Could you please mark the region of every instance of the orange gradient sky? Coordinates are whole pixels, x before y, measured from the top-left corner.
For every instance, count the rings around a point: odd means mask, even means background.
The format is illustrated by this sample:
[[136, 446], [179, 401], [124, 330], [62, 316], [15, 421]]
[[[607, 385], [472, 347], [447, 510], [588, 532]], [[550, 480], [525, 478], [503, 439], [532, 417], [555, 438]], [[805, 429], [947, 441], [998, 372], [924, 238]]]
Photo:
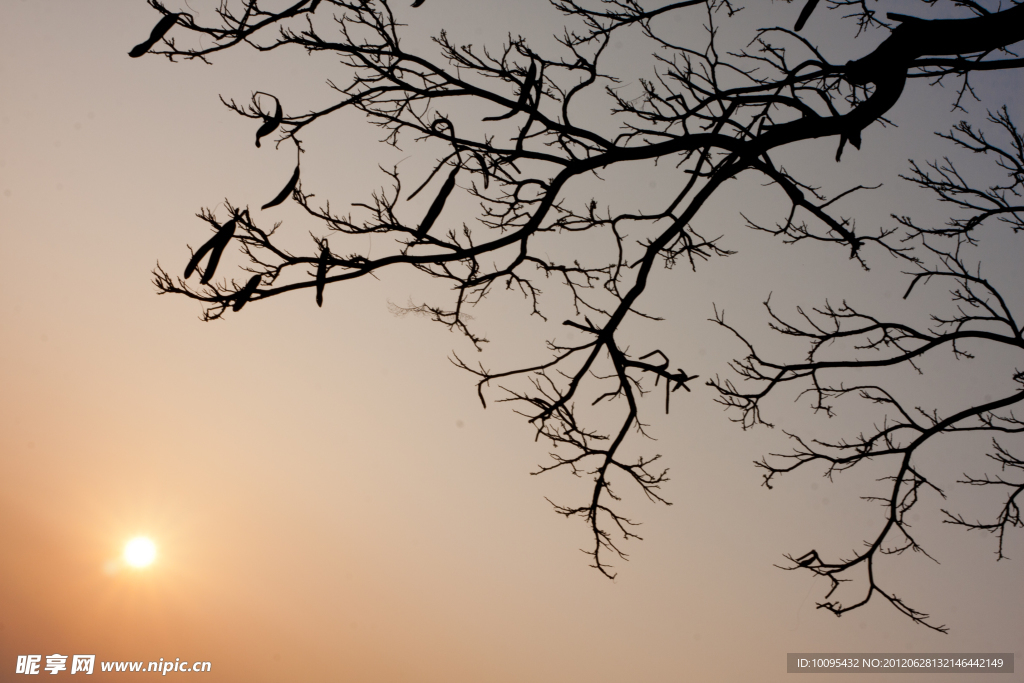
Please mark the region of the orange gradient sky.
[[[828, 480], [808, 470], [767, 491], [751, 461], [788, 447], [782, 430], [739, 431], [699, 383], [664, 416], [658, 396], [646, 406], [657, 448], [670, 468], [669, 507], [649, 505], [637, 491], [623, 491], [625, 511], [645, 524], [613, 582], [587, 567], [585, 527], [554, 514], [545, 498], [566, 502], [584, 494], [581, 481], [559, 474], [528, 476], [547, 455], [523, 420], [499, 403], [482, 410], [471, 378], [445, 359], [474, 353], [464, 340], [421, 318], [393, 316], [387, 305], [445, 290], [407, 271], [328, 290], [321, 310], [310, 296], [278, 297], [216, 323], [202, 324], [195, 302], [156, 295], [149, 275], [157, 261], [176, 274], [206, 233], [194, 213], [228, 199], [255, 207], [274, 195], [295, 164], [292, 153], [253, 148], [253, 126], [222, 108], [218, 94], [246, 101], [253, 90], [290, 92], [311, 104], [328, 102], [332, 62], [299, 54], [260, 56], [241, 50], [216, 57], [213, 66], [126, 55], [151, 29], [156, 13], [139, 0], [6, 0], [0, 4], [0, 419], [0, 681], [12, 680], [18, 654], [97, 654], [97, 660], [211, 660], [204, 682], [334, 681], [360, 683], [783, 681], [787, 652], [1015, 652], [1022, 668], [1024, 537], [1008, 535], [1008, 561], [995, 563], [995, 539], [939, 524], [941, 500], [921, 505], [920, 534], [941, 565], [912, 556], [884, 564], [894, 592], [953, 628], [947, 637], [916, 626], [879, 601], [839, 619], [814, 607], [827, 590], [823, 580], [774, 568], [784, 553], [858, 546], [878, 513], [857, 498], [869, 472]], [[755, 182], [710, 210], [704, 225], [741, 253], [698, 269], [663, 272], [645, 310], [669, 321], [637, 329], [705, 379], [743, 350], [708, 322], [715, 300], [752, 331], [764, 330], [763, 296], [790, 308], [843, 296], [897, 313], [944, 300], [944, 291], [906, 303], [897, 266], [882, 262], [868, 277], [838, 251], [786, 247], [745, 230], [733, 204], [744, 202], [768, 222], [778, 217], [777, 197]], [[892, 117], [902, 128], [875, 131], [837, 167], [819, 146], [788, 151], [786, 164], [829, 162], [830, 190], [883, 176], [887, 184], [865, 206], [865, 225], [886, 223], [889, 213], [944, 216], [896, 178], [909, 159], [942, 156], [931, 134], [958, 120], [948, 109], [953, 93], [917, 84]], [[368, 172], [403, 156], [376, 143], [377, 130], [351, 117], [310, 136], [302, 180], [321, 197], [349, 201], [384, 182]], [[455, 41], [499, 44], [509, 30], [547, 41], [562, 19], [542, 2], [503, 3], [434, 0], [406, 31], [418, 46], [448, 18]], [[521, 300], [501, 294], [478, 317], [493, 341], [484, 357], [493, 368], [540, 351], [552, 328], [527, 318]], [[929, 392], [987, 380], [994, 369], [982, 362], [937, 373]], [[158, 560], [140, 571], [119, 561], [125, 542], [139, 534], [154, 539]], [[1020, 74], [977, 82], [991, 104], [1020, 104]], [[960, 477], [968, 451], [948, 441], [935, 456], [946, 481]], [[640, 177], [623, 177], [622, 196], [648, 200], [664, 190]], [[1018, 251], [992, 254], [992, 267], [1021, 283]], [[775, 408], [811, 429], [828, 427], [783, 400]], [[310, 229], [293, 206], [279, 212], [297, 236]], [[95, 673], [95, 680], [130, 680], [143, 675]], [[644, 58], [628, 44], [617, 46], [626, 61]], [[770, 11], [795, 17], [797, 6], [775, 3]]]

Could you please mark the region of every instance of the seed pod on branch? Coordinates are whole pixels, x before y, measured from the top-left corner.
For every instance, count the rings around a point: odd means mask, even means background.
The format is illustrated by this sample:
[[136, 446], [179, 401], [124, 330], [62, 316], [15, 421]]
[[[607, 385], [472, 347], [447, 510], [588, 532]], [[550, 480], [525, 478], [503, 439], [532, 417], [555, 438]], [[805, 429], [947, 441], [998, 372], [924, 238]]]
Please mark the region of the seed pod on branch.
[[329, 268], [329, 264], [331, 256], [329, 247], [325, 239], [321, 253], [316, 276], [316, 302], [318, 307], [322, 307], [323, 301], [323, 292], [326, 282], [326, 275]]
[[481, 154], [474, 152], [474, 156], [478, 162], [481, 170], [484, 176], [484, 188], [486, 189], [489, 187], [490, 173], [485, 160]]
[[275, 101], [275, 111], [273, 116], [266, 118], [264, 122], [258, 130], [256, 134], [255, 144], [258, 149], [261, 145], [261, 138], [272, 133], [280, 124], [283, 118], [282, 108], [279, 99], [271, 95]]
[[301, 168], [297, 165], [290, 179], [286, 185], [276, 197], [261, 207], [262, 210], [279, 205], [285, 201], [294, 191], [298, 182]]
[[537, 71], [536, 63], [531, 60], [531, 62], [526, 77], [519, 95], [518, 102], [519, 107], [523, 108], [528, 104], [530, 93], [536, 85]]
[[819, 1], [820, 0], [807, 0], [807, 1], [800, 14], [794, 28], [795, 31], [799, 32], [804, 26], [809, 17], [814, 10]]
[[527, 107], [529, 103], [530, 93], [536, 85], [537, 77], [537, 70], [536, 63], [532, 61], [520, 91], [517, 102], [517, 106], [506, 113], [498, 116], [488, 117], [484, 117], [482, 121], [497, 121], [509, 118], [519, 111]]
[[421, 238], [425, 236], [442, 211], [445, 203], [455, 186], [455, 178], [461, 166], [456, 166], [445, 181], [439, 193], [431, 205], [416, 233], [417, 238]]
[[161, 19], [152, 30], [149, 38], [145, 41], [137, 45], [129, 52], [129, 56], [133, 58], [137, 58], [147, 53], [156, 43], [160, 41], [173, 25], [177, 22], [180, 14], [168, 14], [161, 18]]
[[235, 312], [240, 311], [244, 305], [248, 302], [252, 295], [257, 289], [261, 281], [262, 277], [259, 273], [251, 277], [247, 283], [238, 293], [231, 309]]
[[185, 279], [188, 279], [197, 267], [201, 259], [209, 252], [210, 256], [207, 266], [201, 279], [202, 284], [207, 284], [213, 275], [223, 252], [234, 233], [236, 225], [236, 219], [232, 218], [223, 225], [213, 237], [197, 250], [187, 265], [184, 274]]

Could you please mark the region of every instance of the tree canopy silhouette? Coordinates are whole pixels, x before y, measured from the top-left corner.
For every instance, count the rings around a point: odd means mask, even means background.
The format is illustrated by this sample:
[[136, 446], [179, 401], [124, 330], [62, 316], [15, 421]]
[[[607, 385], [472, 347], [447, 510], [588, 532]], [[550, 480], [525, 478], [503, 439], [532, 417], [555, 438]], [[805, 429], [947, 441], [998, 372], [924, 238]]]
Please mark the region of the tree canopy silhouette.
[[[266, 210], [291, 199], [304, 211], [312, 238], [306, 253], [294, 253], [260, 213], [229, 204], [226, 219], [205, 208], [198, 215], [214, 232], [178, 278], [159, 266], [154, 272], [158, 290], [202, 301], [208, 321], [276, 296], [313, 294], [322, 305], [326, 291], [386, 269], [409, 268], [452, 285], [450, 301], [417, 303], [413, 309], [462, 334], [479, 349], [486, 341], [467, 312], [501, 286], [522, 293], [535, 316], [546, 316], [538, 280], [559, 282], [572, 300], [563, 324], [583, 338], [577, 343], [549, 342], [535, 363], [494, 370], [455, 356], [454, 363], [475, 376], [481, 402], [493, 393], [513, 406], [555, 449], [541, 471], [568, 470], [589, 482], [579, 501], [554, 504], [557, 513], [586, 521], [594, 567], [610, 577], [623, 540], [637, 537], [636, 522], [621, 512], [620, 497], [634, 490], [663, 503], [666, 472], [655, 457], [636, 456], [627, 437], [645, 432], [643, 396], [657, 386], [668, 412], [672, 394], [697, 380], [662, 348], [632, 349], [623, 341], [656, 268], [698, 264], [729, 253], [716, 237], [699, 234], [692, 222], [731, 180], [751, 175], [769, 183], [790, 205], [776, 226], [750, 225], [788, 242], [814, 241], [834, 245], [867, 268], [869, 257], [898, 258], [908, 272], [907, 296], [931, 282], [951, 286], [955, 310], [925, 329], [824, 302], [792, 319], [771, 309], [774, 330], [808, 344], [802, 362], [777, 361], [755, 350], [748, 333], [716, 311], [716, 320], [746, 342], [748, 354], [706, 382], [744, 428], [766, 423], [761, 408], [788, 384], [813, 396], [813, 409], [831, 414], [840, 401], [864, 401], [883, 410], [885, 418], [870, 431], [826, 442], [794, 435], [795, 451], [762, 458], [766, 486], [787, 472], [818, 465], [828, 474], [871, 460], [887, 464], [883, 520], [864, 549], [845, 559], [811, 551], [790, 555], [787, 568], [827, 576], [833, 588], [818, 606], [840, 616], [879, 596], [919, 624], [945, 631], [884, 586], [875, 566], [879, 555], [921, 550], [905, 518], [924, 490], [942, 491], [927, 477], [922, 446], [951, 432], [986, 431], [997, 437], [1024, 431], [1012, 408], [1024, 398], [1024, 373], [1009, 367], [1010, 387], [998, 396], [943, 413], [907, 405], [887, 386], [859, 384], [851, 373], [861, 368], [915, 366], [926, 356], [946, 352], [962, 358], [1000, 348], [1019, 354], [1024, 338], [1010, 299], [979, 273], [976, 248], [983, 231], [1024, 228], [1018, 198], [1024, 182], [1024, 144], [1006, 109], [995, 104], [985, 131], [964, 123], [944, 136], [948, 143], [992, 158], [1008, 180], [989, 186], [963, 176], [949, 160], [912, 165], [907, 177], [959, 212], [943, 227], [920, 226], [906, 216], [871, 234], [837, 211], [838, 200], [869, 188], [856, 187], [830, 197], [777, 162], [782, 151], [806, 140], [832, 139], [836, 154], [819, 162], [822, 175], [881, 128], [911, 79], [958, 82], [955, 107], [975, 94], [969, 79], [974, 72], [1016, 69], [1024, 65], [1008, 48], [1024, 38], [1024, 4], [977, 0], [922, 0], [915, 16], [882, 12], [869, 0], [808, 0], [800, 5], [776, 4], [764, 10], [776, 25], [744, 36], [745, 50], [720, 51], [720, 33], [732, 30], [741, 7], [733, 0], [684, 0], [677, 2], [550, 0], [552, 16], [563, 19], [555, 50], [537, 50], [523, 36], [511, 36], [499, 50], [459, 44], [444, 31], [434, 38], [434, 52], [407, 52], [399, 38], [437, 5], [416, 0], [411, 9], [383, 0], [303, 0], [273, 11], [257, 0], [221, 0], [213, 24], [149, 0], [159, 16], [149, 38], [129, 52], [208, 62], [223, 50], [248, 47], [262, 53], [289, 47], [335, 55], [342, 65], [330, 84], [336, 99], [320, 109], [257, 91], [246, 104], [224, 101], [255, 130], [255, 144], [293, 145], [301, 163]], [[406, 172], [382, 169], [388, 185], [364, 198], [346, 197], [356, 213], [339, 213], [304, 190], [301, 159], [305, 129], [352, 109], [380, 128], [384, 141], [433, 160], [430, 171], [406, 180]], [[673, 199], [642, 212], [624, 212], [578, 194], [591, 183], [597, 198], [604, 171], [653, 161], [679, 169]], [[1024, 462], [996, 439], [991, 457], [1000, 472], [965, 475], [964, 483], [1008, 494], [996, 519], [972, 522], [948, 510], [947, 522], [997, 534], [1001, 558], [1006, 529], [1021, 525], [1017, 498], [1024, 486]], [[626, 30], [648, 42], [656, 55], [638, 93], [627, 92], [607, 68], [610, 44]], [[804, 27], [828, 21], [856, 32], [862, 56], [842, 63], [800, 33]], [[243, 277], [214, 278], [222, 254], [232, 246], [248, 259]], [[665, 20], [680, 15], [692, 26], [703, 26], [701, 42], [677, 44]], [[606, 404], [616, 418], [596, 420], [577, 404]], [[833, 595], [850, 578], [862, 593], [844, 604]], [[376, 254], [361, 253], [352, 237], [378, 235]], [[475, 217], [451, 206], [457, 194], [477, 203]], [[571, 247], [582, 239], [608, 247], [582, 255]], [[422, 193], [429, 203], [400, 204]], [[603, 96], [608, 117], [593, 113]]]

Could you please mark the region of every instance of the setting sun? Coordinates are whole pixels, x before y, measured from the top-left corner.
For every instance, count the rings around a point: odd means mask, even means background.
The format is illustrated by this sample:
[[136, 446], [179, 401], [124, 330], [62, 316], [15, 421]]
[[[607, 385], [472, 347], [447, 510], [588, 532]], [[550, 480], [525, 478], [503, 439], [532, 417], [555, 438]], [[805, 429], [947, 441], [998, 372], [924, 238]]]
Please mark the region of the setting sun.
[[147, 566], [152, 563], [156, 555], [156, 548], [153, 542], [147, 538], [143, 537], [138, 537], [129, 541], [126, 546], [124, 552], [124, 558], [129, 565], [139, 568]]

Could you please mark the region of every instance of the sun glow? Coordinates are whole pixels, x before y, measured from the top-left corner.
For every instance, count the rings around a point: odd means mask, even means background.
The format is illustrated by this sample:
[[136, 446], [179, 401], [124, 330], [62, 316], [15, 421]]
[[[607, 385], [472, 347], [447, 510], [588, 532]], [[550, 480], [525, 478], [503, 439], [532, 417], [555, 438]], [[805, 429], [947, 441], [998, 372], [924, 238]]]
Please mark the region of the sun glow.
[[141, 568], [150, 565], [156, 557], [156, 548], [154, 543], [150, 539], [143, 537], [138, 537], [129, 541], [125, 546], [124, 555], [125, 561], [130, 565], [137, 568]]

